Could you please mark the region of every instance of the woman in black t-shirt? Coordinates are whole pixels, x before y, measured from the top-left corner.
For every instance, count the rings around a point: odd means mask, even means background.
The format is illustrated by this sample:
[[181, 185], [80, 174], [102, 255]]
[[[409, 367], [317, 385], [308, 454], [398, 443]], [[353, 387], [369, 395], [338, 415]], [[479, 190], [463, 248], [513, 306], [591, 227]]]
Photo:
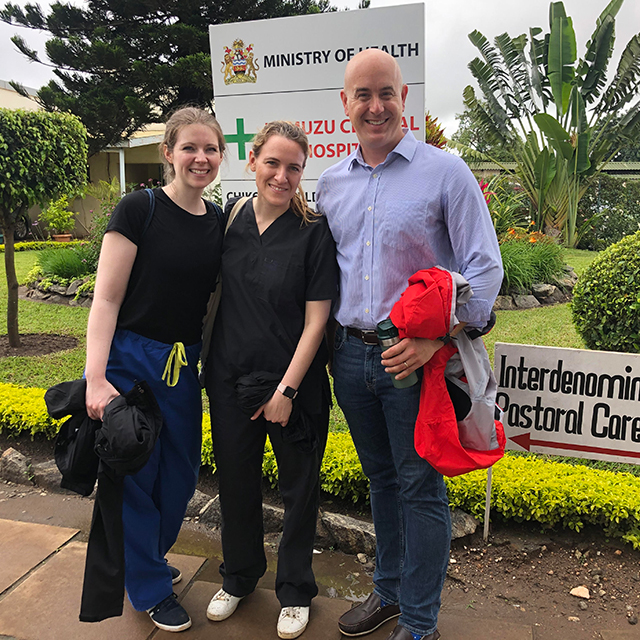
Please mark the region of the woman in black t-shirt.
[[[256, 176], [257, 196], [243, 203], [225, 236], [221, 269], [223, 288], [206, 373], [206, 388], [210, 399], [213, 447], [218, 477], [222, 515], [223, 587], [211, 600], [206, 615], [212, 620], [224, 620], [234, 612], [241, 598], [252, 592], [266, 569], [263, 536], [261, 484], [263, 450], [267, 433], [278, 463], [279, 487], [285, 509], [283, 537], [279, 547], [276, 592], [282, 607], [277, 627], [280, 638], [296, 638], [307, 627], [310, 601], [318, 592], [311, 566], [319, 493], [319, 470], [326, 442], [330, 397], [323, 340], [324, 330], [337, 289], [335, 246], [325, 219], [309, 211], [300, 183], [308, 152], [308, 141], [302, 129], [288, 122], [270, 122], [256, 136], [248, 164]], [[227, 204], [227, 215], [234, 205], [233, 201]]]
[[138, 474], [124, 477], [123, 512], [126, 590], [135, 610], [147, 610], [156, 626], [167, 631], [181, 631], [192, 625], [189, 616], [174, 597], [172, 584], [180, 580], [180, 571], [167, 565], [164, 556], [176, 540], [187, 505], [196, 485], [201, 453], [201, 394], [197, 371], [203, 316], [219, 270], [222, 239], [221, 210], [201, 199], [204, 188], [216, 178], [226, 144], [220, 126], [210, 113], [191, 107], [179, 110], [169, 119], [161, 148], [168, 185], [149, 194], [143, 190], [125, 196], [112, 214], [103, 242], [98, 269], [94, 298], [87, 329], [86, 404], [89, 417], [102, 420], [106, 405], [120, 393], [127, 393], [137, 381], [145, 380], [152, 389], [163, 415], [163, 426], [148, 463]]

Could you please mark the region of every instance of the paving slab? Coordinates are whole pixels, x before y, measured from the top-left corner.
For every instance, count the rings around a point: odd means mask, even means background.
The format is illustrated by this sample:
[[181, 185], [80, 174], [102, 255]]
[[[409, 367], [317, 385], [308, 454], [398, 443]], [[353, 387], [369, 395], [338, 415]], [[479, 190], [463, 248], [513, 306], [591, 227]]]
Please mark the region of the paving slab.
[[638, 625], [634, 625], [634, 627], [627, 630], [621, 630], [603, 631], [601, 632], [602, 640], [638, 640], [640, 637], [640, 628]]
[[46, 525], [12, 521], [0, 519], [0, 539], [2, 543], [2, 562], [0, 562], [0, 593], [3, 592], [25, 575], [78, 533], [78, 529], [63, 528]]
[[[82, 623], [78, 621], [86, 548], [86, 544], [72, 541], [30, 575], [0, 601], [0, 634], [23, 640], [102, 640], [110, 639], [146, 640], [155, 629], [146, 612], [135, 612], [126, 598], [123, 616], [106, 620], [99, 623]], [[177, 594], [186, 588], [205, 559], [199, 557], [168, 554], [168, 560], [183, 572], [183, 580], [174, 587]]]
[[[278, 640], [276, 627], [280, 606], [273, 590], [260, 588], [242, 601], [233, 616], [222, 622], [211, 622], [206, 617], [206, 608], [210, 599], [222, 585], [209, 582], [196, 581], [181, 602], [192, 618], [192, 627], [183, 634], [185, 640], [245, 640], [249, 638], [260, 640]], [[440, 615], [439, 628], [444, 640], [497, 640], [533, 640], [533, 632], [530, 626], [494, 620], [483, 620], [455, 615]], [[337, 621], [341, 614], [348, 610], [352, 604], [344, 600], [318, 596], [312, 602], [309, 626], [302, 637], [306, 640], [346, 640], [337, 627]], [[393, 619], [366, 637], [371, 640], [386, 640], [397, 622]], [[160, 631], [154, 636], [154, 640], [168, 640], [175, 635]], [[615, 637], [610, 640], [624, 640]]]
[[[258, 588], [241, 602], [236, 612], [229, 619], [219, 622], [209, 621], [206, 617], [206, 608], [211, 598], [222, 585], [210, 582], [196, 581], [181, 602], [192, 618], [192, 627], [181, 635], [187, 640], [278, 640], [276, 627], [280, 606], [273, 590]], [[318, 597], [313, 600], [309, 625], [302, 638], [306, 640], [344, 640], [337, 627], [336, 622], [340, 615], [350, 608], [350, 603], [340, 599]], [[366, 637], [372, 640], [386, 640], [394, 625], [390, 624], [389, 628]], [[154, 636], [154, 640], [168, 640], [176, 636], [171, 633], [160, 631]]]

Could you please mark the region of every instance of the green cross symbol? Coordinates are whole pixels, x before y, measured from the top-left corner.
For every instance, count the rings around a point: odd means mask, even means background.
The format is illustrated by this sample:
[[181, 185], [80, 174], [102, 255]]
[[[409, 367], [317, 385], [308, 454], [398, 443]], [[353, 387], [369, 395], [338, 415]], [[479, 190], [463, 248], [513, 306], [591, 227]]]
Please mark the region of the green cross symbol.
[[225, 139], [227, 143], [238, 143], [238, 154], [239, 160], [246, 160], [246, 154], [245, 147], [246, 143], [251, 142], [256, 134], [249, 134], [244, 132], [244, 119], [239, 117], [236, 121], [236, 134], [225, 134]]

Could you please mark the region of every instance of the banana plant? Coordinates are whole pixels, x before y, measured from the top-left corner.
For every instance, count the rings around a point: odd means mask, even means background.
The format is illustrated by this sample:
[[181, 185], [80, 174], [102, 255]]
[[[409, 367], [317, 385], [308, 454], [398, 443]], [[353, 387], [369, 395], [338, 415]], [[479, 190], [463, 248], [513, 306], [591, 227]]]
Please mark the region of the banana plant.
[[483, 132], [491, 141], [500, 143], [509, 150], [516, 165], [515, 171], [507, 170], [503, 163], [484, 155], [516, 176], [529, 198], [539, 228], [551, 227], [562, 233], [564, 241], [569, 247], [575, 247], [583, 231], [593, 219], [578, 226], [578, 203], [591, 183], [625, 143], [640, 135], [640, 33], [633, 36], [623, 51], [615, 74], [607, 85], [607, 71], [614, 51], [615, 19], [625, 0], [611, 0], [597, 19], [595, 30], [587, 43], [585, 56], [579, 60], [572, 19], [567, 16], [562, 2], [551, 2], [549, 12], [549, 33], [536, 26], [514, 39], [506, 33], [497, 36], [493, 44], [477, 30], [468, 35], [481, 55], [468, 64], [484, 99], [479, 101], [472, 86], [466, 86], [463, 95], [465, 106], [472, 111]]

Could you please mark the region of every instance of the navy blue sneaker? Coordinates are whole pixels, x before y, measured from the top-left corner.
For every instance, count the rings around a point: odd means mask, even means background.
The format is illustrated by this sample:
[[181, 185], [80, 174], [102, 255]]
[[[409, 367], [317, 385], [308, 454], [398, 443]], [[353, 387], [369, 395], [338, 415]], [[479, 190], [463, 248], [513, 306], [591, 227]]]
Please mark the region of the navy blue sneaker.
[[171, 565], [167, 565], [170, 571], [172, 580], [172, 584], [176, 584], [180, 582], [182, 580], [182, 576], [181, 572], [178, 568]]
[[161, 629], [170, 632], [178, 632], [183, 631], [191, 627], [192, 622], [186, 610], [178, 603], [176, 593], [170, 595], [154, 607], [148, 610], [151, 619], [156, 626]]

